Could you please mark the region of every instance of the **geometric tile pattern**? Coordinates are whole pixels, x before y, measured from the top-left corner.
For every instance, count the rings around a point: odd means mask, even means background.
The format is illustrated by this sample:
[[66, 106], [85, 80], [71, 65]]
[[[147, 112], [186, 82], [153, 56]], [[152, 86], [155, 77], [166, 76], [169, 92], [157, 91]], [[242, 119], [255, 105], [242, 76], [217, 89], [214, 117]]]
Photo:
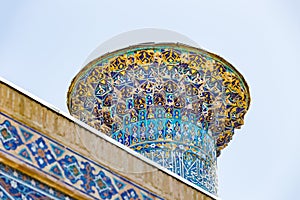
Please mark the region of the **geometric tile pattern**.
[[3, 200], [21, 199], [24, 200], [35, 200], [39, 199], [48, 200], [52, 199], [71, 200], [72, 198], [34, 179], [0, 162], [0, 198]]
[[[2, 133], [0, 151], [13, 157], [17, 158], [20, 162], [39, 170], [40, 172], [53, 177], [67, 185], [89, 196], [94, 199], [142, 199], [153, 200], [162, 198], [126, 179], [118, 175], [104, 167], [59, 144], [53, 140], [0, 112], [0, 133]], [[22, 184], [10, 177], [13, 169], [8, 169], [7, 173], [0, 177], [0, 191], [1, 199], [11, 199], [11, 196], [16, 194], [21, 195], [21, 199], [27, 197], [27, 199], [37, 199], [42, 196], [29, 197], [33, 188], [31, 183]], [[32, 194], [40, 195], [40, 193], [49, 197], [49, 192], [45, 194], [40, 187], [39, 192], [33, 192]], [[54, 198], [52, 188], [50, 197], [44, 199], [65, 199], [63, 198]], [[7, 140], [11, 137], [15, 138], [14, 142]], [[5, 165], [0, 165], [0, 168], [6, 169]], [[18, 193], [17, 189], [23, 191]], [[47, 186], [45, 190], [50, 190]]]
[[71, 115], [93, 127], [100, 130], [119, 142], [129, 147], [213, 194], [217, 193], [216, 159], [220, 152], [230, 141], [234, 133], [234, 128], [240, 128], [249, 105], [250, 99], [248, 87], [242, 76], [226, 61], [217, 56], [199, 49], [184, 46], [167, 44], [169, 45], [149, 45], [135, 46], [113, 52], [100, 57], [83, 68], [73, 80], [68, 93], [68, 107]]
[[49, 150], [47, 145], [42, 137], [39, 137], [39, 138], [31, 143], [28, 143], [27, 146], [31, 153], [31, 155], [33, 155], [36, 161], [40, 168], [44, 168], [44, 167], [53, 163], [56, 161], [53, 155], [52, 154], [51, 150]]
[[0, 125], [0, 139], [2, 143], [2, 144], [6, 150], [14, 150], [19, 146], [23, 144], [23, 142], [17, 132], [17, 131], [14, 126], [13, 127], [9, 121], [5, 121], [1, 124]]

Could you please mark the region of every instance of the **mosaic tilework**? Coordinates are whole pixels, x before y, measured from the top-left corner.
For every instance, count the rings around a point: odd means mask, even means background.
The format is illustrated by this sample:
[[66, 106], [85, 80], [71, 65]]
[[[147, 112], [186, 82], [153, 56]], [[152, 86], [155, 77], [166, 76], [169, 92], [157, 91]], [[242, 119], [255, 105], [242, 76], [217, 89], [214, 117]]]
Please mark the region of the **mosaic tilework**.
[[[240, 128], [243, 124], [244, 116], [248, 108], [250, 101], [248, 88], [242, 76], [228, 63], [224, 60], [203, 50], [170, 44], [165, 46], [161, 45], [134, 47], [112, 53], [100, 58], [88, 65], [76, 76], [69, 89], [68, 102], [70, 113], [81, 120], [98, 129], [107, 130], [107, 134], [115, 134], [121, 130], [123, 135], [118, 137], [127, 141], [122, 142], [128, 146], [146, 140], [159, 140], [160, 134], [156, 132], [145, 137], [135, 138], [133, 132], [127, 140], [124, 136], [125, 129], [131, 124], [142, 122], [138, 127], [146, 127], [146, 121], [159, 118], [170, 119], [169, 126], [174, 127], [177, 122], [191, 122], [202, 130], [210, 130], [216, 139], [217, 151], [225, 147], [231, 139], [235, 128]], [[172, 130], [171, 134], [160, 136], [167, 139], [177, 140]], [[178, 124], [182, 131], [184, 125]], [[159, 122], [152, 124], [156, 127]], [[167, 125], [165, 120], [163, 126]], [[135, 131], [129, 129], [130, 133]]]
[[71, 84], [68, 95], [68, 105], [70, 113], [75, 117], [95, 128], [100, 130], [121, 143], [129, 147], [210, 192], [216, 195], [217, 191], [216, 158], [220, 152], [230, 141], [234, 133], [234, 129], [242, 126], [244, 116], [248, 108], [250, 100], [248, 89], [243, 77], [228, 63], [222, 59], [205, 51], [185, 46], [167, 44], [169, 45], [145, 45], [132, 47], [111, 53], [94, 61], [81, 70]]
[[217, 192], [217, 185], [216, 162], [212, 161], [208, 158], [206, 156], [199, 148], [195, 147], [188, 146], [181, 143], [171, 142], [157, 142], [155, 143], [146, 143], [133, 147], [134, 150], [149, 158], [157, 163], [189, 181], [214, 194], [218, 193]]
[[50, 200], [52, 199], [57, 200], [71, 200], [72, 198], [34, 179], [0, 162], [0, 198], [3, 200], [12, 200], [16, 199], [25, 200], [39, 200], [37, 199]]
[[[65, 184], [95, 199], [125, 199], [132, 199], [151, 200], [162, 199], [162, 198], [150, 192], [122, 177], [121, 177], [96, 163], [78, 154], [48, 138], [42, 134], [11, 118], [0, 112], [0, 139], [2, 143], [0, 146], [0, 151], [1, 151], [20, 160], [20, 162], [25, 162], [27, 165], [35, 168], [46, 174], [56, 178]], [[7, 141], [8, 135], [12, 138], [11, 140], [19, 141], [18, 145], [11, 142]], [[11, 182], [9, 177], [3, 181], [10, 184]], [[7, 193], [3, 192], [3, 199]]]

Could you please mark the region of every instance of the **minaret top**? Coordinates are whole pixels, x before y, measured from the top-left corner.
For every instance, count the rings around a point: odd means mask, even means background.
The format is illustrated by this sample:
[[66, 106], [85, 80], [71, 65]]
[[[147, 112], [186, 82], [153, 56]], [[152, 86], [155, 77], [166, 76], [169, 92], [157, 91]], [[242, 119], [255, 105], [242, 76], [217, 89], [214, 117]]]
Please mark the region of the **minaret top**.
[[125, 33], [116, 36], [99, 46], [88, 58], [83, 68], [74, 78], [69, 89], [67, 102], [70, 113], [75, 117], [95, 128], [168, 169], [192, 182], [213, 194], [217, 195], [217, 182], [216, 169], [217, 157], [222, 149], [226, 147], [232, 138], [235, 129], [240, 128], [244, 123], [244, 116], [249, 108], [250, 100], [250, 95], [248, 86], [242, 75], [228, 62], [219, 56], [200, 48], [198, 44], [186, 37], [173, 31], [153, 29], [143, 29]]

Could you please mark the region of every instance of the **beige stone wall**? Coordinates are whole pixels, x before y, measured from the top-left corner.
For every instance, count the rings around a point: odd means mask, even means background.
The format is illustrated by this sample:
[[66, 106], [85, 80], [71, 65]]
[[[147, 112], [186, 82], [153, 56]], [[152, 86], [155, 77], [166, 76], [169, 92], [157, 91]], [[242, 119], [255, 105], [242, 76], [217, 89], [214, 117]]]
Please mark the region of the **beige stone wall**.
[[[116, 145], [100, 133], [84, 127], [65, 116], [44, 105], [3, 82], [0, 82], [0, 111], [38, 131], [77, 152], [102, 165], [148, 190], [166, 199], [191, 199], [208, 200], [215, 199], [204, 194], [200, 191], [175, 177], [139, 158], [139, 156], [130, 150], [124, 150]], [[6, 156], [2, 155], [1, 159], [12, 166], [19, 168], [27, 174], [35, 177], [41, 181], [51, 185], [56, 188], [65, 192], [75, 194], [72, 196], [78, 199], [87, 198], [78, 191], [70, 191], [71, 189], [60, 184], [51, 179], [51, 177], [39, 176], [40, 172], [27, 166], [19, 166], [16, 160]]]

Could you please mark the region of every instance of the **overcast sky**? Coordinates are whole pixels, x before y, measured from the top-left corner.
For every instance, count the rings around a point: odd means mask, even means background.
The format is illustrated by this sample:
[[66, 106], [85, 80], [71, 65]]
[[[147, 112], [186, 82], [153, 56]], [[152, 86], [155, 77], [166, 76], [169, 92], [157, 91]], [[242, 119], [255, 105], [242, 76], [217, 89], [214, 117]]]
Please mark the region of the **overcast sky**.
[[111, 37], [123, 32], [139, 28], [153, 27], [173, 30], [189, 37], [195, 41], [203, 48], [220, 55], [233, 64], [244, 76], [250, 87], [252, 100], [249, 112], [246, 116], [245, 123], [241, 130], [237, 130], [233, 140], [218, 159], [219, 195], [223, 200], [271, 200], [294, 199], [299, 198], [300, 181], [300, 122], [299, 109], [300, 95], [299, 80], [300, 68], [298, 60], [300, 56], [300, 1], [294, 0], [253, 0], [249, 1], [235, 0], [180, 1], [172, 0], [125, 1], [53, 0], [34, 1], [24, 0], [0, 0], [0, 76], [12, 82], [53, 105], [63, 111], [67, 112], [66, 103], [66, 96], [68, 87], [72, 79], [81, 68], [83, 63], [89, 54], [100, 44]]

